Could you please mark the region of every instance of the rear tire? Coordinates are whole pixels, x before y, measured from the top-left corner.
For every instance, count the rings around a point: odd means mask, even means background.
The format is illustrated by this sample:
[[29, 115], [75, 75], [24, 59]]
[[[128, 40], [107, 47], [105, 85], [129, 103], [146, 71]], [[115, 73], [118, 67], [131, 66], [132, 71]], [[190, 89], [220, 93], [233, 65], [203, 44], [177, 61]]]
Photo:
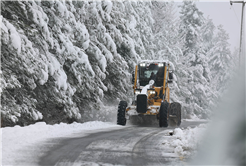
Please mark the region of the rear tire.
[[177, 108], [178, 116], [178, 121], [177, 126], [180, 126], [181, 122], [181, 104], [180, 103], [176, 103], [178, 104]]
[[159, 126], [162, 127], [168, 127], [168, 118], [167, 120], [168, 114], [168, 109], [169, 103], [165, 101], [166, 102], [162, 102], [161, 105], [159, 113]]
[[174, 118], [170, 118], [172, 117], [168, 118], [172, 121], [173, 121], [174, 126], [177, 125], [175, 126], [180, 126], [181, 122], [181, 104], [177, 102], [174, 102], [170, 104], [169, 111], [169, 116], [171, 115], [175, 115], [176, 117]]
[[117, 124], [120, 125], [125, 126], [126, 124], [126, 119], [125, 115], [126, 111], [127, 103], [126, 101], [120, 101], [118, 108], [117, 120]]

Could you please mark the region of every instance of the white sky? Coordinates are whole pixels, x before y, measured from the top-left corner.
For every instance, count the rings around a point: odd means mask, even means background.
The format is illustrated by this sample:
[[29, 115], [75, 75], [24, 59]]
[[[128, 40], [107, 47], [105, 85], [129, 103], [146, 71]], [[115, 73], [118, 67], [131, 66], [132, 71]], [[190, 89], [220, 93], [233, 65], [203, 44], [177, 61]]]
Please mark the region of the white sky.
[[[203, 14], [206, 19], [209, 16], [213, 21], [216, 26], [222, 24], [225, 30], [226, 30], [230, 37], [229, 42], [231, 46], [231, 50], [233, 51], [235, 46], [239, 48], [240, 38], [241, 18], [242, 3], [233, 3], [232, 7], [230, 4], [230, 0], [213, 0], [215, 1], [209, 0], [211, 1], [205, 0], [201, 0], [196, 2], [197, 6], [204, 14]], [[181, 2], [183, 1], [178, 0], [174, 2]], [[240, 1], [242, 0], [238, 0], [236, 1]], [[234, 1], [236, 0], [231, 0]]]

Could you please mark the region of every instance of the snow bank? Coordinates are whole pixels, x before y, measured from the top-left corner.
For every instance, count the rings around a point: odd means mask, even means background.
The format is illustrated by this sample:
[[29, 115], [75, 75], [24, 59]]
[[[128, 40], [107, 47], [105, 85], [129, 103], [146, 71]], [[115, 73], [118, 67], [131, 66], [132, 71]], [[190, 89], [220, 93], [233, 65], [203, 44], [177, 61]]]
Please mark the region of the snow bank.
[[[20, 160], [22, 163], [31, 162], [24, 159], [26, 155], [30, 156], [28, 160], [32, 158], [37, 158], [40, 153], [39, 145], [43, 145], [41, 143], [49, 139], [54, 138], [65, 137], [74, 134], [79, 133], [80, 135], [85, 134], [89, 132], [95, 132], [101, 129], [107, 129], [112, 128], [118, 126], [116, 124], [97, 121], [93, 121], [91, 122], [87, 122], [82, 124], [78, 123], [66, 124], [64, 123], [52, 125], [48, 125], [44, 122], [39, 122], [35, 124], [24, 127], [17, 126], [13, 127], [9, 127], [1, 128], [0, 132], [2, 136], [2, 144], [1, 148], [2, 156], [2, 165], [17, 165]], [[33, 150], [33, 154], [25, 154], [29, 152], [24, 150], [28, 147]]]
[[205, 131], [207, 127], [207, 125], [206, 124], [202, 124], [197, 127], [193, 128], [188, 127], [187, 129], [183, 129], [179, 128], [174, 129], [173, 134], [173, 140], [171, 141], [165, 140], [165, 142], [163, 142], [163, 145], [167, 148], [174, 149], [174, 153], [180, 156], [180, 158], [188, 158], [194, 155], [195, 154], [197, 149], [201, 142], [203, 134]]

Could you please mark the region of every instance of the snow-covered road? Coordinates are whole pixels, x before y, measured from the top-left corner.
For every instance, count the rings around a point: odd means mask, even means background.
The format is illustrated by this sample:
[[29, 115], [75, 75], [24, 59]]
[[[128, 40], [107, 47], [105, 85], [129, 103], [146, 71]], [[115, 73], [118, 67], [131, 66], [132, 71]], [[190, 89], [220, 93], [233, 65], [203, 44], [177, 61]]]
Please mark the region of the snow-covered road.
[[62, 123], [53, 125], [48, 125], [44, 122], [39, 122], [35, 124], [23, 127], [18, 126], [1, 128], [0, 130], [1, 134], [1, 149], [2, 155], [0, 155], [1, 159], [0, 161], [0, 165], [37, 165], [40, 157], [44, 155], [51, 147], [58, 143], [60, 139], [75, 137], [79, 132], [80, 137], [85, 136], [93, 132], [97, 132], [107, 130], [119, 129], [123, 127], [119, 126], [112, 123], [109, 123], [97, 121], [91, 121], [93, 122], [82, 123], [84, 124], [79, 123], [75, 123], [69, 124]]
[[[42, 157], [39, 164], [42, 165], [70, 165], [93, 164], [91, 163], [102, 165], [161, 165], [172, 162], [177, 163], [183, 162], [183, 147], [178, 145], [177, 140], [179, 140], [182, 146], [181, 136], [187, 138], [184, 134], [181, 129], [176, 129], [172, 127], [166, 128], [160, 128], [155, 126], [143, 127], [131, 126], [129, 127], [125, 127], [119, 130], [107, 131], [92, 134], [85, 137], [68, 138], [61, 141], [58, 145], [53, 147], [46, 155]], [[193, 127], [201, 123], [202, 122], [189, 122], [185, 121], [180, 128]], [[169, 135], [169, 131], [174, 131], [174, 136]], [[186, 147], [190, 143], [186, 142]], [[170, 144], [176, 144], [173, 146]]]
[[[183, 121], [181, 128], [161, 128], [154, 126], [145, 127], [129, 126], [124, 127], [109, 123], [95, 121], [82, 124], [76, 123], [71, 124], [47, 125], [44, 123], [39, 123], [25, 127], [21, 127], [5, 128], [1, 129], [2, 135], [2, 165], [88, 165], [153, 165], [153, 163], [156, 165], [173, 162], [183, 162], [183, 159], [188, 156], [195, 150], [199, 140], [198, 138], [205, 129], [205, 125], [200, 125], [199, 127], [195, 127], [202, 123], [201, 121], [197, 122], [193, 121]], [[174, 135], [170, 137], [169, 132], [174, 130]]]
[[[158, 128], [132, 127], [128, 127], [121, 130], [106, 132], [95, 133], [88, 136], [62, 140], [60, 144], [52, 148], [50, 152], [41, 159], [40, 165], [64, 165], [83, 164], [96, 163], [108, 165], [141, 165], [152, 164], [157, 161], [161, 163], [166, 163], [166, 158], [163, 158], [162, 154], [163, 149], [158, 147], [162, 143], [159, 138], [163, 136], [168, 134], [169, 131]], [[168, 158], [173, 157], [178, 157], [178, 155], [168, 151], [163, 152], [168, 154]]]

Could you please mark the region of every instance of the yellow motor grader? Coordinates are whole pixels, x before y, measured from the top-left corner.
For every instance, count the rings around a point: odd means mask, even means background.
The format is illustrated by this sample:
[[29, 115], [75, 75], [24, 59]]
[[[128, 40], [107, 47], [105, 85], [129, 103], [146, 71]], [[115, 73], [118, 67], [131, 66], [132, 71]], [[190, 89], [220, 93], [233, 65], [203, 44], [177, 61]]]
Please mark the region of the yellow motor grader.
[[156, 61], [145, 60], [140, 62], [135, 68], [135, 72], [133, 75], [132, 79], [134, 94], [134, 99], [131, 106], [127, 106], [127, 101], [120, 101], [118, 108], [117, 121], [117, 125], [126, 125], [126, 121], [133, 116], [156, 116], [159, 121], [159, 127], [168, 127], [168, 124], [177, 125], [178, 127], [181, 123], [181, 104], [177, 102], [170, 103], [170, 90], [168, 86], [173, 80], [173, 66], [171, 62], [167, 61], [160, 61], [156, 60]]

